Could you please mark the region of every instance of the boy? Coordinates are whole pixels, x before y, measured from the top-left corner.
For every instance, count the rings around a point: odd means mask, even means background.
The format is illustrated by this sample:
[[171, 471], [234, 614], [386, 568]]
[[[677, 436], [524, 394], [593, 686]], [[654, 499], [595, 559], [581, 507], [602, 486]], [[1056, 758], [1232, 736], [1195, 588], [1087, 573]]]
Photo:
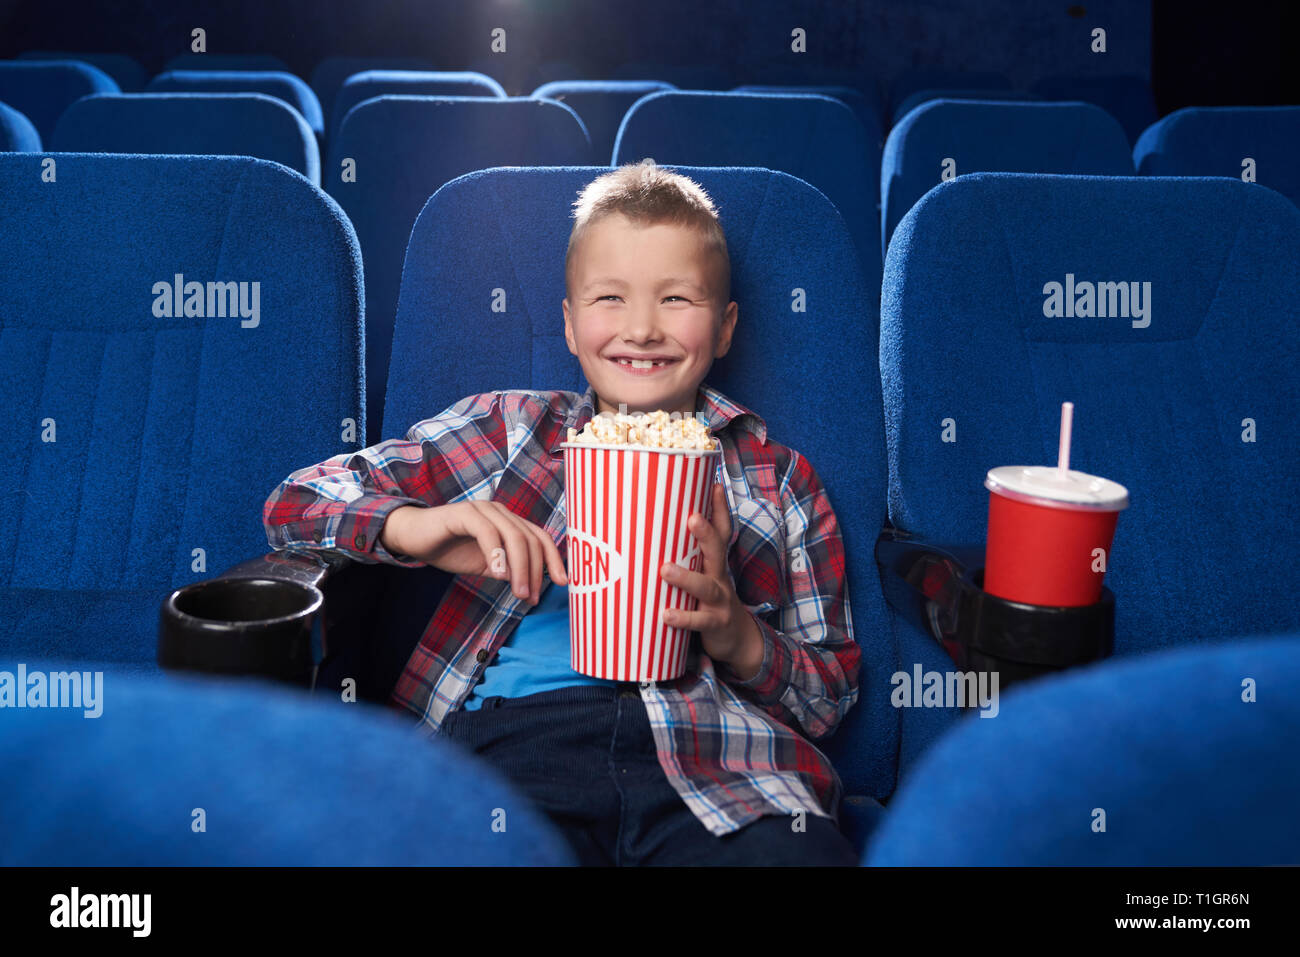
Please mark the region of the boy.
[[[416, 713], [426, 734], [448, 738], [497, 766], [552, 819], [584, 864], [857, 864], [856, 854], [835, 823], [842, 791], [836, 770], [810, 740], [830, 733], [857, 699], [860, 652], [852, 637], [841, 535], [825, 492], [807, 459], [768, 438], [761, 418], [703, 383], [712, 361], [728, 352], [737, 319], [724, 233], [711, 200], [696, 183], [645, 161], [600, 175], [578, 195], [566, 262], [565, 335], [590, 384], [587, 392], [509, 390], [469, 396], [395, 440], [294, 472], [271, 494], [263, 514], [273, 547], [332, 548], [360, 561], [433, 566], [457, 574], [392, 693], [391, 703]], [[725, 450], [713, 492], [712, 522], [693, 515], [691, 529], [705, 556], [701, 573], [666, 565], [664, 577], [699, 599], [699, 609], [670, 622], [695, 633], [685, 676], [669, 682], [617, 682], [582, 676], [570, 668], [562, 443], [598, 412], [660, 410], [702, 419]]]

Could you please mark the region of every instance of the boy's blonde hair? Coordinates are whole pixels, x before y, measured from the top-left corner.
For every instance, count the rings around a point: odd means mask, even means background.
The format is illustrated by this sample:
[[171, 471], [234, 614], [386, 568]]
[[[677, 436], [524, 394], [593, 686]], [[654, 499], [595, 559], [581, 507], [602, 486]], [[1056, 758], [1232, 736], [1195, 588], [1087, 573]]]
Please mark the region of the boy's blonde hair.
[[720, 255], [719, 290], [725, 304], [730, 292], [730, 265], [725, 236], [715, 205], [701, 186], [687, 177], [658, 167], [653, 159], [647, 158], [636, 164], [626, 164], [593, 180], [581, 191], [573, 204], [574, 219], [565, 259], [566, 286], [570, 284], [572, 263], [576, 246], [588, 227], [605, 216], [619, 212], [640, 226], [670, 223], [700, 230], [706, 241]]

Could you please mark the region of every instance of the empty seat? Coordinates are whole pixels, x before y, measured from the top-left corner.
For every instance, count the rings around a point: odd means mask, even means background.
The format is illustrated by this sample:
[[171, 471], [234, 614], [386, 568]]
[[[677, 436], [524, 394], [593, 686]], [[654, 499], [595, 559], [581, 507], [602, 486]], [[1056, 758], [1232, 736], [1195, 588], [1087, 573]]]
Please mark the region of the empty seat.
[[1081, 103], [1022, 103], [957, 100], [933, 100], [911, 111], [892, 129], [886, 141], [881, 166], [882, 243], [888, 247], [894, 227], [915, 202], [943, 179], [978, 171], [1033, 172], [1067, 174], [1130, 175], [1134, 173], [1125, 135], [1115, 120], [1098, 107]]
[[[363, 432], [361, 263], [353, 229], [332, 199], [280, 164], [244, 157], [143, 156], [0, 153], [0, 203], [7, 227], [0, 232], [0, 402], [22, 424], [9, 446], [9, 478], [1, 481], [0, 518], [14, 533], [0, 555], [0, 649], [47, 658], [155, 664], [159, 605], [171, 589], [211, 577], [267, 550], [260, 515], [265, 490], [302, 463], [351, 448]], [[53, 171], [58, 186], [41, 180]]]
[[[844, 537], [853, 630], [862, 650], [859, 698], [838, 729], [818, 746], [835, 763], [848, 795], [887, 796], [894, 786], [899, 716], [888, 700], [895, 647], [871, 551], [884, 516], [884, 451], [877, 385], [875, 294], [880, 272], [863, 276], [854, 245], [840, 217], [824, 196], [801, 180], [769, 169], [675, 168], [700, 184], [717, 205], [726, 235], [739, 316], [729, 353], [714, 362], [705, 381], [762, 416], [772, 438], [806, 455], [827, 489]], [[566, 294], [564, 267], [575, 197], [604, 168], [485, 170], [458, 177], [436, 192], [416, 221], [407, 249], [389, 379], [384, 436], [403, 437], [414, 424], [470, 394], [506, 388], [586, 390], [579, 362], [567, 349], [560, 303]], [[791, 289], [803, 290], [807, 310], [792, 312]], [[503, 290], [505, 312], [492, 309], [496, 288]]]
[[615, 165], [651, 157], [661, 164], [705, 166], [762, 166], [796, 175], [823, 192], [839, 210], [858, 246], [867, 274], [875, 272], [870, 260], [879, 261], [881, 253], [874, 226], [878, 193], [873, 172], [880, 167], [877, 141], [843, 102], [818, 95], [670, 91], [651, 94], [638, 101], [626, 114], [615, 145]]
[[[1300, 472], [1290, 424], [1300, 412], [1300, 361], [1291, 305], [1300, 297], [1300, 210], [1276, 193], [1229, 179], [1062, 176], [972, 172], [931, 189], [899, 223], [886, 259], [881, 312], [881, 361], [890, 462], [890, 518], [898, 528], [933, 540], [974, 544], [985, 542], [989, 494], [982, 484], [990, 467], [1055, 463], [1061, 402], [1075, 403], [1071, 468], [1117, 481], [1130, 491], [1106, 566], [1106, 584], [1115, 594], [1115, 654], [1120, 655], [1259, 632], [1300, 629], [1300, 591], [1278, 565], [1300, 530]], [[949, 425], [956, 441], [940, 440]]]
[[1142, 134], [1134, 150], [1134, 161], [1140, 174], [1162, 176], [1224, 176], [1240, 178], [1248, 174], [1253, 181], [1276, 190], [1300, 205], [1300, 165], [1295, 161], [1300, 149], [1300, 106], [1274, 106], [1270, 107], [1199, 107], [1180, 109], [1160, 120]]
[[122, 92], [140, 92], [148, 79], [142, 66], [132, 57], [119, 53], [77, 53], [37, 50], [20, 53], [17, 59], [46, 61], [59, 60], [75, 60], [94, 66], [112, 78]]
[[908, 69], [895, 77], [889, 85], [890, 115], [892, 115], [900, 104], [914, 93], [925, 90], [958, 89], [1011, 90], [1011, 82], [1004, 74], [990, 71], [966, 71], [932, 67]]
[[349, 76], [336, 94], [330, 130], [337, 131], [348, 111], [359, 102], [383, 95], [466, 96], [506, 97], [504, 89], [492, 78], [480, 73], [466, 71], [458, 72], [371, 70]]
[[1036, 94], [1012, 90], [947, 88], [949, 89], [928, 89], [916, 91], [904, 99], [895, 107], [890, 126], [896, 126], [909, 111], [926, 102], [938, 99], [957, 99], [995, 101], [1001, 100], [1025, 102], [1037, 101], [1043, 99]]
[[103, 94], [82, 98], [65, 112], [55, 130], [50, 149], [72, 152], [182, 154], [227, 154], [251, 156], [278, 162], [306, 176], [315, 185], [320, 185], [320, 161], [317, 140], [301, 115], [277, 97], [247, 94]]
[[27, 118], [20, 112], [0, 102], [0, 152], [33, 152], [41, 150], [41, 140], [35, 128]]
[[[591, 145], [580, 120], [567, 106], [551, 101], [522, 98], [448, 98], [389, 96], [368, 100], [352, 109], [332, 142], [323, 181], [356, 227], [365, 263], [367, 403], [371, 416], [366, 442], [370, 446], [381, 440], [381, 417], [391, 349], [392, 329], [407, 242], [419, 212], [434, 192], [449, 180], [469, 171], [496, 166], [587, 165], [591, 160]], [[427, 361], [437, 363], [451, 359], [426, 356]]]
[[1184, 649], [1092, 666], [1075, 673], [1045, 678], [1003, 696], [995, 721], [969, 716], [935, 745], [901, 787], [872, 837], [865, 863], [874, 866], [1294, 866], [1300, 855], [1294, 816], [1300, 797], [1300, 768], [1294, 746], [1300, 735], [1300, 697], [1292, 693], [1300, 679], [1300, 633], [1255, 636], [1229, 645]]
[[262, 54], [234, 54], [186, 53], [175, 56], [167, 61], [162, 72], [181, 71], [243, 71], [266, 72], [292, 72], [287, 64], [278, 57]]
[[869, 136], [873, 136], [879, 144], [883, 138], [881, 118], [875, 92], [869, 96], [859, 89], [847, 86], [785, 85], [745, 85], [734, 88], [733, 92], [742, 92], [766, 94], [777, 93], [791, 93], [818, 94], [831, 97], [844, 103], [858, 116]]
[[567, 80], [542, 84], [531, 93], [532, 97], [553, 99], [564, 103], [575, 111], [586, 127], [592, 142], [594, 155], [602, 160], [612, 156], [618, 129], [627, 110], [642, 96], [662, 90], [674, 89], [671, 84], [654, 81], [597, 81]]
[[334, 99], [344, 82], [352, 75], [371, 70], [433, 71], [436, 67], [430, 60], [420, 57], [379, 57], [333, 56], [321, 60], [313, 70], [308, 82], [320, 102], [325, 116], [332, 116]]
[[1033, 85], [1033, 90], [1049, 100], [1076, 100], [1092, 103], [1102, 108], [1115, 117], [1125, 131], [1130, 143], [1134, 143], [1143, 130], [1157, 119], [1158, 114], [1150, 83], [1145, 77], [1130, 75], [1102, 76], [1062, 76], [1046, 76]]
[[286, 72], [231, 71], [193, 71], [180, 70], [159, 74], [147, 84], [147, 92], [165, 93], [259, 93], [281, 99], [300, 113], [318, 138], [323, 136], [324, 128], [323, 116], [319, 102], [313, 92], [301, 79]]
[[0, 61], [0, 101], [23, 114], [35, 128], [42, 142], [48, 142], [63, 111], [80, 97], [96, 93], [116, 93], [119, 89], [108, 75], [88, 64], [70, 61], [43, 62], [44, 61]]

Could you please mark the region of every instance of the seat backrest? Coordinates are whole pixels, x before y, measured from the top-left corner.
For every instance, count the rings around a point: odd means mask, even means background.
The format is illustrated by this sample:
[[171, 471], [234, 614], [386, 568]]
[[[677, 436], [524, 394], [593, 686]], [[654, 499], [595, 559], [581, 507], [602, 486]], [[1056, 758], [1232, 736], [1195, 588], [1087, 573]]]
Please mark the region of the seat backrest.
[[264, 54], [232, 54], [182, 53], [165, 62], [163, 72], [178, 71], [242, 71], [265, 72], [292, 72], [286, 62], [275, 56]]
[[431, 71], [436, 69], [432, 61], [421, 57], [371, 57], [335, 56], [322, 59], [313, 70], [309, 79], [309, 85], [317, 95], [326, 116], [333, 116], [334, 99], [347, 78], [355, 74], [371, 70]]
[[352, 109], [332, 142], [323, 180], [355, 226], [364, 256], [367, 311], [367, 407], [371, 414], [367, 446], [381, 441], [382, 412], [403, 261], [413, 224], [430, 196], [449, 180], [473, 170], [495, 166], [585, 165], [591, 161], [590, 142], [579, 118], [569, 107], [550, 101], [521, 98], [449, 98], [388, 96], [366, 101]]
[[259, 93], [281, 99], [300, 113], [314, 133], [321, 135], [324, 130], [323, 114], [316, 96], [303, 80], [287, 72], [243, 70], [175, 70], [159, 74], [148, 83], [145, 91], [155, 93]]
[[261, 513], [266, 491], [295, 469], [357, 447], [363, 433], [361, 264], [353, 230], [336, 204], [301, 176], [276, 163], [244, 157], [144, 156], [54, 153], [0, 155], [0, 319], [0, 401], [22, 425], [14, 431], [0, 502], [0, 519], [13, 533], [0, 553], [0, 647], [34, 649], [44, 656], [155, 661], [158, 609], [168, 590], [205, 579], [267, 551]]
[[1099, 108], [1089, 104], [958, 100], [932, 100], [911, 111], [892, 129], [886, 141], [881, 164], [882, 243], [887, 248], [896, 225], [917, 200], [939, 182], [972, 172], [1028, 172], [1066, 174], [1133, 175], [1132, 161], [1124, 133], [1115, 120]]
[[20, 112], [0, 102], [0, 152], [37, 152], [42, 148], [39, 134], [29, 120]]
[[23, 114], [35, 128], [43, 142], [48, 142], [63, 111], [79, 98], [90, 94], [119, 92], [117, 86], [107, 74], [86, 63], [71, 61], [15, 61], [0, 61], [0, 101]]
[[1012, 85], [1008, 77], [1001, 73], [989, 71], [965, 71], [934, 67], [921, 67], [906, 70], [895, 76], [889, 84], [890, 116], [900, 104], [915, 92], [923, 90], [962, 89], [1010, 90]]
[[535, 98], [552, 99], [566, 104], [581, 118], [591, 138], [594, 158], [603, 161], [612, 158], [614, 143], [625, 112], [641, 97], [654, 92], [675, 89], [670, 83], [656, 81], [618, 80], [603, 81], [567, 80], [550, 82], [535, 88], [530, 95]]
[[824, 95], [802, 94], [719, 93], [681, 90], [651, 94], [636, 102], [625, 116], [615, 145], [614, 166], [652, 156], [658, 163], [700, 166], [760, 166], [796, 175], [824, 193], [839, 210], [858, 246], [867, 276], [874, 272], [871, 261], [880, 261], [880, 246], [875, 234], [877, 191], [874, 171], [880, 168], [878, 142], [844, 103]]
[[650, 80], [666, 82], [679, 89], [704, 90], [723, 90], [734, 86], [736, 81], [730, 70], [720, 65], [716, 60], [712, 62], [686, 62], [670, 63], [654, 60], [634, 60], [621, 63], [608, 72], [607, 78], [617, 80]]
[[915, 91], [904, 99], [895, 107], [891, 121], [891, 126], [897, 126], [907, 113], [926, 102], [939, 99], [1027, 102], [1039, 101], [1043, 98], [1034, 93], [1013, 90], [968, 88], [947, 88], [945, 89], [926, 89]]
[[335, 98], [330, 129], [336, 133], [349, 110], [362, 101], [385, 95], [403, 95], [472, 97], [470, 96], [505, 98], [506, 92], [497, 81], [481, 73], [466, 71], [447, 72], [427, 71], [369, 70], [349, 76], [339, 89]]
[[247, 155], [278, 162], [302, 174], [316, 186], [320, 185], [320, 159], [316, 138], [301, 115], [282, 100], [261, 94], [166, 94], [102, 94], [83, 98], [64, 111], [51, 142], [51, 150], [72, 152]]
[[1131, 145], [1144, 130], [1157, 119], [1158, 113], [1150, 82], [1145, 77], [1133, 75], [1086, 76], [1058, 75], [1044, 77], [1033, 85], [1033, 90], [1049, 100], [1076, 100], [1092, 103], [1099, 106], [1115, 117], [1125, 131]]
[[1230, 635], [1300, 628], [1300, 593], [1279, 569], [1279, 554], [1300, 539], [1300, 476], [1292, 426], [1300, 412], [1300, 343], [1294, 332], [1294, 305], [1300, 298], [1300, 210], [1274, 191], [1225, 178], [1100, 177], [973, 173], [932, 188], [900, 222], [886, 258], [881, 321], [881, 362], [890, 463], [890, 515], [896, 526], [930, 539], [970, 544], [986, 541], [988, 494], [982, 483], [991, 467], [1056, 463], [1061, 402], [1075, 403], [1071, 468], [1117, 481], [1129, 490], [1130, 506], [1120, 514], [1105, 581], [1116, 597], [1116, 654]]
[[1149, 127], [1138, 139], [1133, 155], [1138, 172], [1143, 175], [1166, 176], [1226, 176], [1240, 179], [1249, 174], [1250, 180], [1278, 191], [1300, 206], [1300, 165], [1294, 160], [1300, 150], [1300, 106], [1272, 106], [1268, 107], [1197, 107], [1177, 110]]
[[[894, 783], [899, 715], [888, 703], [894, 653], [873, 557], [874, 543], [883, 520], [884, 456], [879, 404], [875, 304], [842, 219], [823, 195], [795, 177], [764, 169], [677, 167], [678, 171], [699, 183], [718, 206], [732, 265], [731, 292], [740, 316], [729, 354], [715, 361], [705, 381], [762, 416], [772, 439], [801, 452], [813, 466], [830, 496], [847, 548], [852, 625], [864, 655], [859, 698], [840, 730], [820, 746], [836, 762], [849, 793], [888, 794]], [[564, 264], [574, 201], [582, 188], [607, 169], [589, 168], [485, 170], [457, 178], [434, 194], [416, 222], [407, 251], [385, 413], [385, 436], [397, 436], [469, 394], [511, 388], [586, 390], [587, 383], [563, 336]], [[505, 310], [493, 310], [494, 289], [504, 290]]]
[[874, 139], [879, 146], [883, 140], [883, 127], [878, 102], [878, 91], [873, 88], [868, 94], [856, 87], [829, 85], [767, 85], [750, 84], [735, 87], [733, 92], [769, 94], [784, 93], [818, 94], [831, 97], [844, 103], [857, 115], [869, 137]]
[[147, 76], [142, 66], [130, 56], [119, 53], [75, 53], [60, 51], [33, 50], [20, 53], [17, 58], [21, 60], [71, 60], [83, 62], [95, 67], [111, 77], [122, 92], [138, 92], [143, 89]]

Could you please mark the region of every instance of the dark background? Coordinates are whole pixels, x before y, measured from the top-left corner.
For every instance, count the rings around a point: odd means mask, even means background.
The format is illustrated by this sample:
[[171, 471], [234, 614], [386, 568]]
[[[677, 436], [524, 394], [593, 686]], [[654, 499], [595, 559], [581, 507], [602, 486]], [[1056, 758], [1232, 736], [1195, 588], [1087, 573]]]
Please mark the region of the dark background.
[[[1085, 4], [1043, 0], [800, 0], [764, 4], [753, 0], [663, 0], [635, 4], [601, 0], [142, 0], [109, 6], [78, 0], [0, 0], [0, 58], [33, 49], [129, 53], [153, 74], [172, 56], [188, 51], [191, 28], [206, 28], [209, 53], [268, 53], [278, 56], [303, 78], [327, 55], [421, 55], [443, 69], [479, 68], [499, 79], [511, 95], [525, 95], [546, 78], [602, 78], [627, 61], [694, 65], [721, 71], [734, 82], [832, 81], [866, 73], [884, 80], [909, 66], [1002, 71], [1021, 89], [1047, 73], [1134, 74], [1150, 77], [1160, 114], [1188, 105], [1297, 103], [1296, 69], [1284, 63], [1284, 2], [1191, 3], [1168, 0], [1101, 0]], [[789, 52], [790, 28], [808, 30], [808, 53], [800, 57]], [[489, 49], [490, 31], [499, 25], [507, 30], [507, 53], [494, 55]], [[1108, 53], [1090, 53], [1090, 33], [1096, 25], [1107, 29]]]

